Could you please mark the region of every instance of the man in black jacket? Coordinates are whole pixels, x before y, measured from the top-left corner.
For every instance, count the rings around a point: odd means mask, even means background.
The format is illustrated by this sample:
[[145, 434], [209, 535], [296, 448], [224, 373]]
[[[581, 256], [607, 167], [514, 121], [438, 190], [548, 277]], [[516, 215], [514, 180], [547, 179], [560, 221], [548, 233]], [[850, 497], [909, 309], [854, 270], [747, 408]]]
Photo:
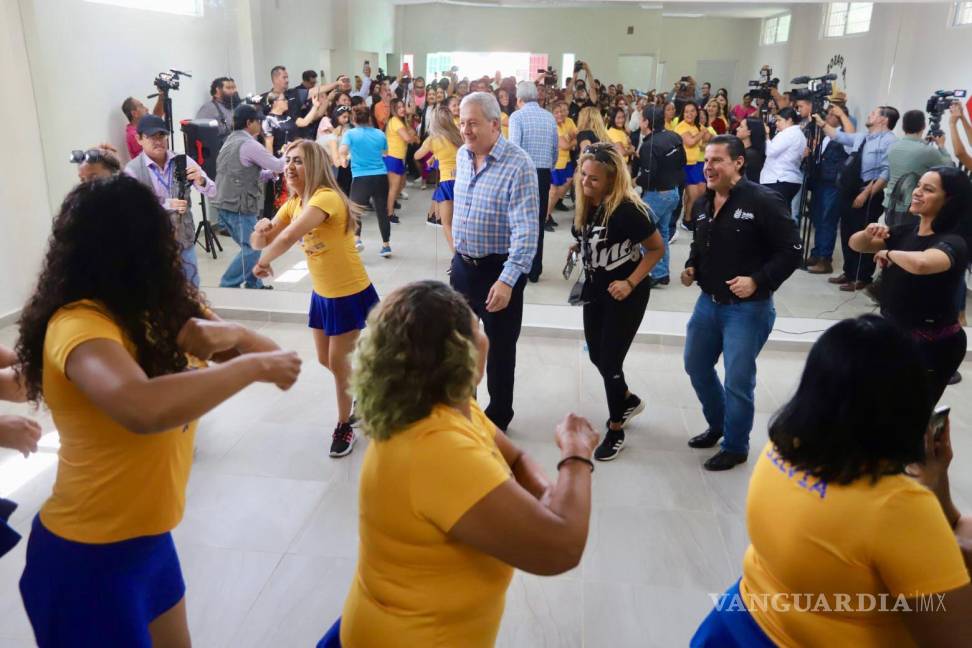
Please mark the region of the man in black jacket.
[[[725, 135], [714, 137], [706, 147], [704, 170], [708, 191], [693, 204], [692, 213], [696, 227], [690, 255], [680, 279], [686, 287], [697, 281], [702, 291], [687, 327], [684, 364], [703, 409], [709, 428], [687, 442], [693, 448], [711, 448], [723, 437], [721, 450], [703, 464], [707, 470], [727, 470], [747, 460], [750, 434], [754, 416], [754, 392], [756, 384], [756, 359], [776, 320], [772, 295], [800, 264], [802, 245], [788, 205], [776, 193], [743, 177], [744, 146], [737, 136]], [[720, 355], [724, 355], [725, 386], [719, 380], [714, 367]]]
[[641, 144], [639, 150], [639, 171], [637, 183], [643, 190], [643, 199], [650, 209], [655, 223], [664, 242], [664, 255], [651, 271], [650, 286], [669, 285], [669, 260], [670, 228], [673, 212], [680, 202], [677, 188], [684, 182], [685, 151], [681, 137], [675, 133], [664, 128], [665, 121], [663, 107], [649, 106], [643, 110], [641, 125]]

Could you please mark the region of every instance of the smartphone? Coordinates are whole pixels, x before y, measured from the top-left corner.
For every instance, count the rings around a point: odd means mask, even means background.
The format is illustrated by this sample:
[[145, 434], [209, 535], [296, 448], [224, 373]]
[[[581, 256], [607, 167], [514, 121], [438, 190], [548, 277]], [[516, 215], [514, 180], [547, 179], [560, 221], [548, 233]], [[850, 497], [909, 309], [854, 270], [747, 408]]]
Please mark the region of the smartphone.
[[933, 430], [933, 437], [936, 442], [939, 440], [944, 432], [945, 428], [950, 412], [950, 407], [946, 406], [939, 406], [934, 411], [930, 419], [929, 427]]

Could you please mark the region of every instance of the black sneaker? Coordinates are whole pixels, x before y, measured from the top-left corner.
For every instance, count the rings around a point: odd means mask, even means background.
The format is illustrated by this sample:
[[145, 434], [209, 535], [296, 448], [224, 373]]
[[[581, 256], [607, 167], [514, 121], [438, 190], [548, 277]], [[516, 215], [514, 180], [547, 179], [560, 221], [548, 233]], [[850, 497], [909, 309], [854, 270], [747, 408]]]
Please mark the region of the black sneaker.
[[668, 276], [657, 278], [650, 278], [650, 287], [653, 288], [660, 286], [668, 286], [670, 283], [670, 277]]
[[558, 211], [570, 211], [571, 208], [567, 206], [564, 204], [562, 199], [555, 204], [555, 209]]
[[395, 201], [394, 206], [395, 209], [401, 209], [402, 207], [400, 202], [399, 201]]
[[344, 423], [339, 423], [335, 429], [332, 436], [332, 441], [329, 453], [330, 457], [342, 457], [351, 453], [357, 436], [349, 423]]
[[399, 224], [400, 220], [398, 216], [394, 214], [389, 217], [389, 221], [390, 223]]
[[360, 422], [357, 416], [356, 411], [356, 399], [353, 399], [352, 406], [352, 410], [348, 420], [348, 424], [353, 427], [357, 427]]
[[644, 401], [634, 394], [630, 394], [625, 401], [625, 409], [623, 413], [622, 424], [622, 428], [626, 426], [633, 418], [644, 411], [645, 407]]
[[623, 430], [612, 430], [609, 427], [601, 443], [596, 449], [594, 453], [594, 458], [599, 461], [610, 461], [616, 458], [620, 453], [624, 445], [625, 438], [625, 434]]
[[544, 231], [547, 232], [555, 232], [556, 230], [555, 226], [549, 221], [547, 221], [544, 225]]
[[956, 371], [952, 375], [947, 382], [948, 385], [952, 385], [960, 383], [962, 380], [962, 376], [960, 372]]

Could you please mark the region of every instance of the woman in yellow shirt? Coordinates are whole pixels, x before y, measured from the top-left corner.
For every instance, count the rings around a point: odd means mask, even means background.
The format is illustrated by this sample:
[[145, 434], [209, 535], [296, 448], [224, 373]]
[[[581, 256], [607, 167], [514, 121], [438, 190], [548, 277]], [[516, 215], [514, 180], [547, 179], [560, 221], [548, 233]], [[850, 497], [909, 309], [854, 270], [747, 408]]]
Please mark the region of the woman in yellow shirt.
[[431, 152], [438, 164], [439, 174], [439, 183], [432, 197], [435, 207], [437, 224], [442, 226], [450, 252], [454, 252], [454, 244], [452, 234], [452, 220], [457, 149], [463, 145], [462, 136], [452, 120], [452, 115], [446, 107], [439, 107], [433, 114], [429, 129], [430, 135], [415, 154], [416, 159], [420, 159]]
[[[77, 186], [67, 197], [53, 223], [52, 234], [39, 281], [20, 318], [19, 375], [29, 401], [48, 406], [60, 437], [56, 483], [33, 523], [19, 588], [39, 646], [189, 646], [184, 584], [171, 532], [183, 515], [197, 419], [253, 382], [269, 382], [287, 390], [298, 377], [300, 361], [296, 354], [283, 352], [271, 341], [239, 325], [205, 319], [214, 317], [179, 267], [180, 255], [169, 217], [150, 190], [132, 178], [121, 176]], [[218, 364], [190, 363], [189, 355]]]
[[688, 224], [691, 220], [691, 208], [694, 203], [705, 191], [705, 177], [703, 171], [704, 149], [705, 145], [713, 135], [708, 129], [701, 126], [698, 107], [692, 102], [686, 102], [683, 106], [678, 122], [673, 131], [681, 136], [686, 154], [685, 177], [685, 188], [683, 196], [683, 223]]
[[[747, 527], [751, 543], [744, 556], [741, 580], [729, 589], [699, 628], [690, 646], [858, 646], [972, 646], [972, 589], [967, 565], [972, 564], [969, 518], [960, 516], [948, 496], [947, 481], [942, 482], [942, 451], [948, 443], [946, 424], [940, 438], [928, 423], [931, 413], [924, 362], [909, 335], [884, 318], [868, 315], [831, 326], [811, 349], [796, 394], [771, 421], [767, 442], [752, 473], [746, 507]], [[919, 463], [922, 483], [906, 473]], [[963, 551], [953, 529], [963, 535]]]
[[617, 106], [609, 110], [609, 125], [608, 130], [609, 140], [614, 144], [620, 155], [623, 156], [626, 162], [630, 163], [633, 156], [636, 151], [627, 132], [627, 116], [625, 108]]
[[407, 125], [414, 111], [407, 107], [405, 102], [399, 99], [393, 99], [390, 104], [390, 118], [386, 126], [385, 131], [388, 144], [388, 151], [384, 159], [388, 174], [389, 186], [387, 201], [387, 212], [391, 223], [401, 222], [395, 213], [395, 204], [406, 182], [406, 172], [405, 161], [408, 145], [418, 143], [418, 136], [414, 129]]
[[499, 104], [501, 112], [501, 131], [504, 138], [509, 139], [509, 118], [515, 108], [515, 102], [511, 100], [510, 92], [504, 87], [500, 87], [495, 91], [495, 95]]
[[378, 296], [364, 268], [355, 245], [355, 219], [350, 209], [349, 200], [338, 187], [326, 154], [318, 144], [309, 140], [296, 140], [284, 152], [286, 163], [284, 174], [291, 195], [272, 220], [263, 219], [257, 223], [250, 244], [262, 253], [253, 273], [259, 277], [272, 277], [271, 263], [299, 242], [306, 257], [313, 288], [309, 312], [309, 321], [319, 362], [334, 375], [338, 416], [329, 453], [332, 458], [349, 455], [355, 442], [353, 404], [349, 391], [350, 354], [371, 308], [378, 303]]
[[362, 465], [359, 490], [359, 560], [341, 618], [318, 645], [333, 646], [338, 634], [344, 648], [370, 647], [485, 648], [494, 645], [504, 607], [505, 593], [515, 568], [542, 575], [560, 574], [574, 567], [582, 556], [588, 530], [592, 471], [591, 456], [597, 437], [587, 421], [569, 414], [557, 428], [556, 437], [561, 453], [556, 482], [551, 484], [537, 463], [525, 454], [488, 420], [473, 398], [488, 355], [489, 342], [463, 297], [442, 283], [422, 280], [396, 290], [376, 309], [356, 351], [354, 385], [370, 442]]
[[571, 159], [571, 154], [575, 146], [578, 130], [576, 124], [568, 115], [568, 107], [566, 102], [559, 100], [553, 106], [552, 111], [556, 121], [558, 133], [558, 156], [551, 174], [551, 183], [547, 213], [547, 222], [552, 224], [552, 212], [556, 205], [566, 194], [574, 174], [575, 166]]

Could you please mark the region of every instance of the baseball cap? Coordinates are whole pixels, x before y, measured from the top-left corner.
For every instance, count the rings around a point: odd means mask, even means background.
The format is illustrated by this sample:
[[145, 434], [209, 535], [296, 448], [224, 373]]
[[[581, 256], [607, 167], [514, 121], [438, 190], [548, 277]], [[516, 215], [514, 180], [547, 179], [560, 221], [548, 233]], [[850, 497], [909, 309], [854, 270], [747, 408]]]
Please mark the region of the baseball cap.
[[347, 112], [351, 112], [351, 108], [348, 106], [341, 105], [336, 108], [334, 112], [335, 116], [335, 117]]
[[161, 117], [154, 115], [146, 115], [140, 119], [137, 125], [137, 133], [140, 135], [152, 135], [163, 132], [168, 134], [168, 129], [166, 123]]

